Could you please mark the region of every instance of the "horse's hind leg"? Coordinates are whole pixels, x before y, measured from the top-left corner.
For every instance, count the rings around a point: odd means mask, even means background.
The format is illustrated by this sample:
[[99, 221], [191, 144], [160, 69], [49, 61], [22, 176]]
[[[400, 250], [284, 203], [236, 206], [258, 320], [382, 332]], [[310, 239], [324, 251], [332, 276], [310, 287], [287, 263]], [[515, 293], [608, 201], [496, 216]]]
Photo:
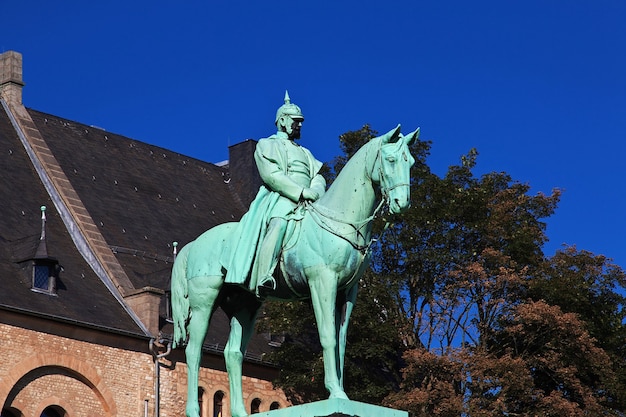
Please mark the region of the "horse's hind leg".
[[244, 417], [248, 415], [243, 401], [242, 378], [242, 368], [243, 360], [247, 345], [253, 333], [257, 314], [261, 305], [256, 299], [251, 298], [244, 305], [243, 302], [230, 318], [230, 332], [228, 341], [226, 346], [224, 352], [229, 380], [231, 400], [231, 417]]
[[187, 417], [199, 417], [200, 413], [198, 401], [198, 376], [203, 343], [206, 336], [212, 314], [214, 310], [214, 306], [222, 284], [223, 276], [200, 276], [190, 279], [188, 283], [191, 317], [187, 327], [189, 338], [185, 352], [188, 369], [187, 399], [186, 414]]

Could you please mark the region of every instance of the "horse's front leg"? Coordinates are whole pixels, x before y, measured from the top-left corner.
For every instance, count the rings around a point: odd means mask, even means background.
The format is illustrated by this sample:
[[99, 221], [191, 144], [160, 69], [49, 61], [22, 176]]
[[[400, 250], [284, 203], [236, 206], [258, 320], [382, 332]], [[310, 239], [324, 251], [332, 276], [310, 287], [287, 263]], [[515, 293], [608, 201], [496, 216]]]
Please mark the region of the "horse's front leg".
[[344, 377], [344, 363], [347, 339], [347, 334], [350, 317], [356, 301], [358, 286], [358, 282], [355, 285], [345, 290], [341, 297], [338, 298], [337, 302], [336, 315], [335, 319], [337, 328], [338, 340], [339, 370], [339, 383], [343, 389]]
[[335, 309], [337, 293], [337, 274], [327, 269], [320, 268], [312, 273], [307, 273], [309, 276], [309, 285], [311, 292], [311, 298], [317, 324], [320, 340], [323, 350], [323, 354], [325, 378], [325, 386], [330, 394], [330, 398], [340, 398], [347, 399], [340, 380], [341, 370], [341, 364], [339, 359], [337, 329], [336, 331]]
[[199, 367], [202, 354], [201, 348], [208, 330], [210, 320], [213, 310], [213, 306], [218, 295], [222, 282], [222, 276], [201, 276], [189, 279], [189, 298], [191, 313], [191, 317], [187, 327], [189, 338], [185, 352], [188, 371], [187, 397], [186, 412], [186, 417], [199, 417], [200, 413], [198, 401], [198, 381]]
[[256, 319], [261, 303], [255, 300], [251, 300], [239, 306], [239, 308], [230, 319], [230, 328], [229, 338], [224, 351], [229, 382], [231, 399], [231, 417], [244, 417], [248, 415], [246, 411], [243, 399], [242, 378], [242, 368], [244, 356], [248, 343], [254, 331], [254, 327]]

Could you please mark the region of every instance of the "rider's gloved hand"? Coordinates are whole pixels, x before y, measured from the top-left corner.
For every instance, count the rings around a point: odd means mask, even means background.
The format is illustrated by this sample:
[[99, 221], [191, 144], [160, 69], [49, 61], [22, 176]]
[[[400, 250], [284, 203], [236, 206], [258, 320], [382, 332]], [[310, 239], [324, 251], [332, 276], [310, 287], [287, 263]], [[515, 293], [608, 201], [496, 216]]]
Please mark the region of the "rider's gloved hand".
[[319, 193], [316, 191], [310, 188], [304, 188], [302, 192], [301, 197], [303, 200], [316, 201], [319, 197]]

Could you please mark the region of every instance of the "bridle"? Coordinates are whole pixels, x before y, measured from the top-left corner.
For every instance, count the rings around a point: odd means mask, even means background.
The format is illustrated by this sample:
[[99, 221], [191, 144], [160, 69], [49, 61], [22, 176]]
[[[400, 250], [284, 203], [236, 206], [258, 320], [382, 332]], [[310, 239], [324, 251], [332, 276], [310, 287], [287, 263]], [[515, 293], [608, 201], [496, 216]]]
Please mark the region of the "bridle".
[[[390, 202], [390, 193], [395, 189], [401, 187], [410, 187], [409, 183], [400, 182], [395, 184], [387, 185], [387, 180], [383, 169], [382, 154], [382, 147], [383, 145], [382, 142], [377, 154], [372, 172], [373, 173], [376, 168], [376, 164], [378, 167], [378, 181], [382, 196], [382, 201], [385, 201], [388, 205]], [[406, 161], [406, 154], [403, 154], [404, 157]], [[370, 173], [370, 179], [372, 176]]]

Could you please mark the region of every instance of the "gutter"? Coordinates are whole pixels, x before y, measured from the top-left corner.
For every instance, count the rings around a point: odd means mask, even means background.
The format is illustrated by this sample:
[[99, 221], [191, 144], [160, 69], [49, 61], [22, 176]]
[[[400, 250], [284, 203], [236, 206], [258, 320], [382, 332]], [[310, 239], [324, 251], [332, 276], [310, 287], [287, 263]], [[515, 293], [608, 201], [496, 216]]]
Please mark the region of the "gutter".
[[135, 333], [131, 331], [90, 323], [51, 314], [42, 313], [37, 311], [11, 306], [4, 304], [0, 304], [0, 309], [31, 316], [56, 321], [61, 323], [74, 325], [79, 327], [106, 332], [109, 333], [141, 339], [147, 339], [148, 336], [139, 332]]

